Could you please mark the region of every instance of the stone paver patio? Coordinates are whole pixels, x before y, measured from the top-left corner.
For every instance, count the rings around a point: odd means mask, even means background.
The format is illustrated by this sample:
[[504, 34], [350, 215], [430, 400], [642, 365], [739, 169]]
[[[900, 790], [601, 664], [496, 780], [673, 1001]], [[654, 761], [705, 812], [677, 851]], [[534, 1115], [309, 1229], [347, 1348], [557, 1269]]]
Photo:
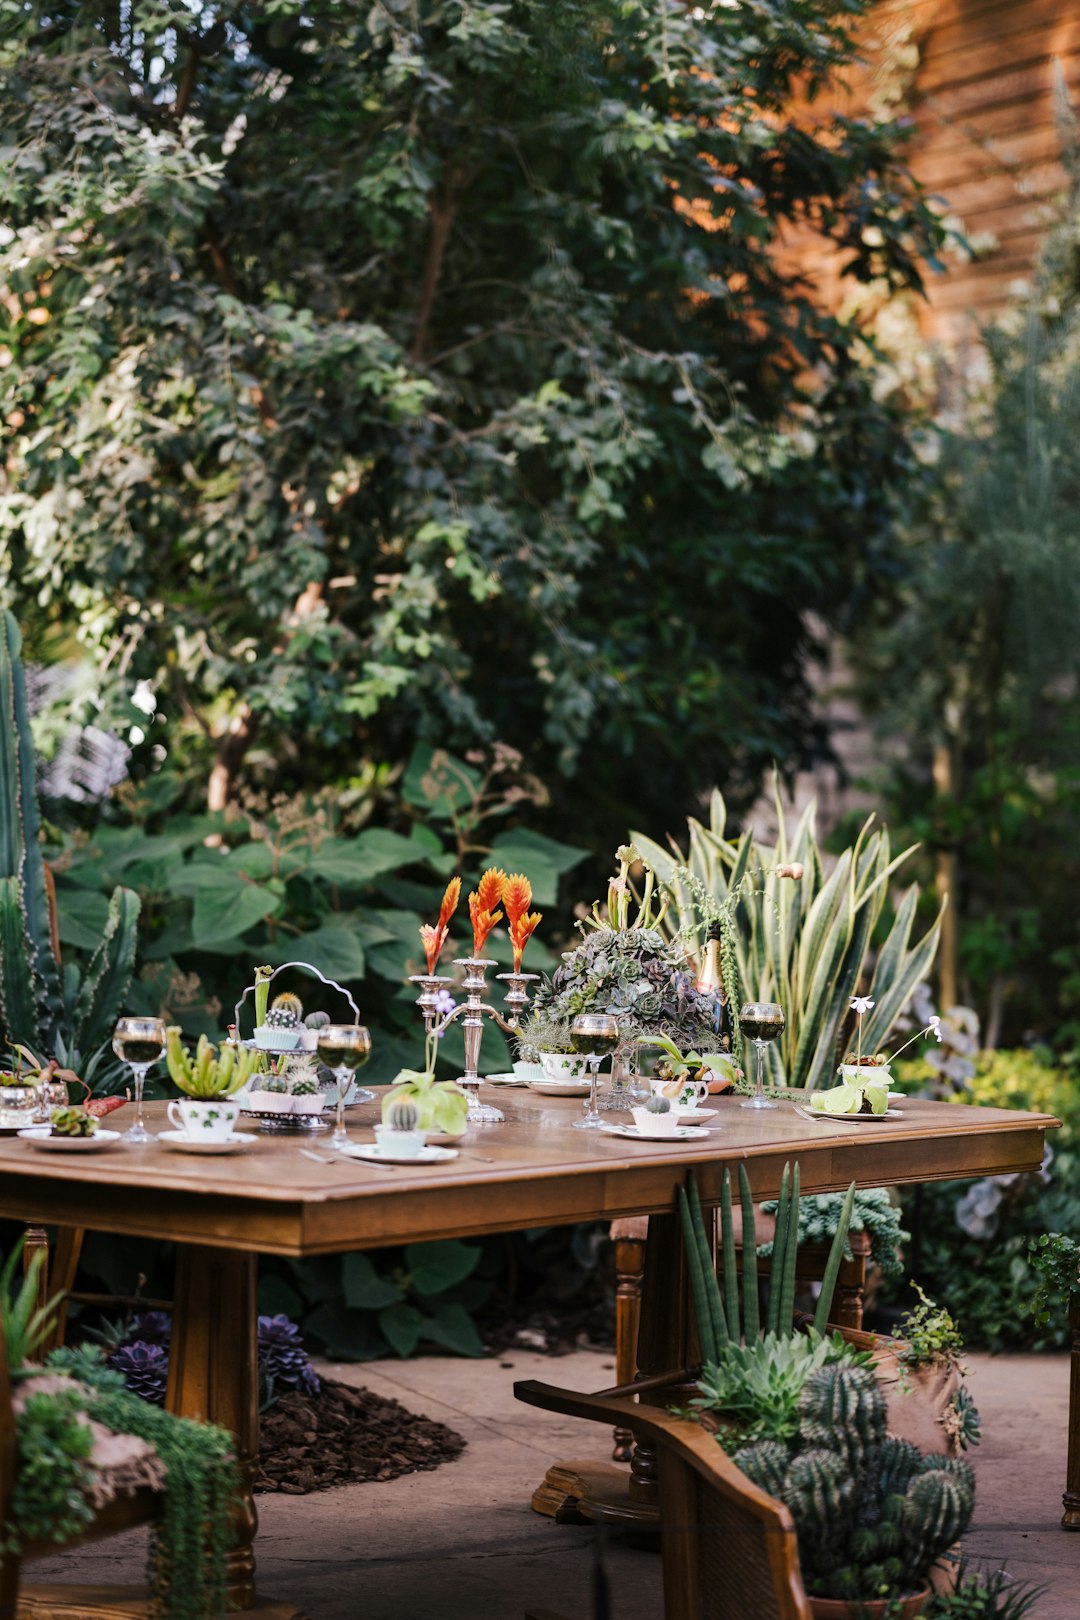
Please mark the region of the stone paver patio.
[[[440, 1357], [327, 1369], [348, 1381], [365, 1384], [455, 1427], [470, 1442], [462, 1459], [437, 1471], [301, 1497], [263, 1496], [258, 1499], [263, 1532], [258, 1544], [260, 1584], [266, 1593], [302, 1604], [312, 1620], [520, 1620], [529, 1604], [550, 1607], [574, 1620], [587, 1620], [596, 1531], [559, 1526], [530, 1512], [527, 1499], [551, 1460], [606, 1454], [607, 1431], [517, 1405], [510, 1390], [515, 1379], [533, 1377], [582, 1389], [599, 1388], [614, 1377], [611, 1357], [585, 1351], [557, 1359], [515, 1351], [496, 1361], [472, 1362]], [[1034, 1611], [1035, 1620], [1076, 1620], [1080, 1613], [1080, 1537], [1057, 1529], [1064, 1476], [1068, 1357], [970, 1356], [970, 1385], [983, 1417], [985, 1440], [974, 1456], [979, 1485], [976, 1522], [966, 1541], [969, 1554], [1049, 1589]], [[662, 1613], [660, 1559], [610, 1538], [605, 1552], [616, 1620], [658, 1620]], [[136, 1581], [143, 1563], [142, 1538], [134, 1534], [33, 1566], [31, 1580], [74, 1578], [73, 1558], [84, 1581]]]

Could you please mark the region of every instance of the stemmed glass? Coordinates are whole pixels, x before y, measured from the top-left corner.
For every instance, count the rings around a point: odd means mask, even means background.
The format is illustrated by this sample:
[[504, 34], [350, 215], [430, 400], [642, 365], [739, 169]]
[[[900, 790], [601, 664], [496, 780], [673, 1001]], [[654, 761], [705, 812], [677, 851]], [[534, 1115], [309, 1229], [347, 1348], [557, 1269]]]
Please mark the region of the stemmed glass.
[[757, 1073], [755, 1094], [740, 1105], [745, 1108], [762, 1109], [772, 1109], [780, 1106], [765, 1096], [763, 1077], [763, 1052], [765, 1045], [779, 1038], [785, 1027], [785, 1016], [781, 1007], [774, 1003], [757, 1002], [744, 1004], [739, 1010], [739, 1024], [741, 1033], [752, 1041], [757, 1050]]
[[597, 1101], [598, 1069], [604, 1057], [614, 1052], [619, 1043], [619, 1028], [616, 1018], [610, 1014], [579, 1014], [571, 1023], [570, 1038], [571, 1049], [576, 1053], [586, 1056], [590, 1066], [590, 1097], [588, 1107], [582, 1119], [575, 1122], [573, 1128], [584, 1129], [598, 1129], [604, 1122]]
[[[372, 1046], [370, 1034], [366, 1027], [358, 1025], [331, 1025], [318, 1029], [317, 1054], [320, 1060], [334, 1071], [337, 1088], [336, 1123], [329, 1145], [335, 1148], [348, 1147], [349, 1141], [344, 1124], [345, 1099], [351, 1080], [357, 1069], [363, 1066], [370, 1056]], [[373, 1100], [373, 1093], [365, 1091], [361, 1100]]]
[[135, 1120], [123, 1137], [126, 1142], [140, 1144], [153, 1140], [153, 1134], [146, 1129], [143, 1117], [143, 1093], [145, 1077], [149, 1069], [164, 1056], [167, 1042], [167, 1030], [164, 1021], [157, 1018], [121, 1017], [115, 1026], [112, 1041], [113, 1053], [131, 1067], [134, 1081]]

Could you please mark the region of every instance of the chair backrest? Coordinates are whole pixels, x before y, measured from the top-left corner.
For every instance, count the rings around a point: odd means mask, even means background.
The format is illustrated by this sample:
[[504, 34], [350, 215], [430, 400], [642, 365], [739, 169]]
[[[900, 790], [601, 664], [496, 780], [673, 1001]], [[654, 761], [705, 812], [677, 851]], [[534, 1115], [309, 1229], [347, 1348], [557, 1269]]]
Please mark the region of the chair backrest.
[[639, 1404], [628, 1398], [581, 1394], [532, 1381], [515, 1383], [516, 1397], [549, 1410], [629, 1427], [656, 1446], [658, 1455], [660, 1522], [666, 1614], [674, 1620], [810, 1620], [810, 1608], [801, 1577], [794, 1523], [788, 1508], [762, 1490], [738, 1470], [713, 1436], [696, 1423], [674, 1417], [660, 1408]]

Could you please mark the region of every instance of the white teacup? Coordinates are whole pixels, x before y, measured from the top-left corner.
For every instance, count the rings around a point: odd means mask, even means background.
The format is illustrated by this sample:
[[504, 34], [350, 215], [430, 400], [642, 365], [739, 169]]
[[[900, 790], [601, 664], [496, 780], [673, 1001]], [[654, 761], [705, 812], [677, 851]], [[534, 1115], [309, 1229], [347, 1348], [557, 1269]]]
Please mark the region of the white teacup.
[[168, 1118], [175, 1127], [193, 1140], [215, 1141], [227, 1139], [233, 1134], [240, 1110], [239, 1104], [231, 1098], [215, 1098], [203, 1099], [185, 1098], [171, 1101], [168, 1106]]
[[569, 1083], [580, 1080], [586, 1073], [586, 1057], [577, 1055], [543, 1052], [540, 1056], [544, 1075], [549, 1081]]
[[[677, 1097], [669, 1097], [673, 1111], [693, 1111], [701, 1106], [708, 1094], [708, 1081], [691, 1080], [687, 1077]], [[649, 1084], [652, 1095], [667, 1095], [665, 1088], [670, 1082], [650, 1078]]]
[[381, 1150], [396, 1156], [411, 1158], [418, 1157], [424, 1149], [427, 1133], [422, 1130], [403, 1130], [381, 1122], [374, 1127], [376, 1140]]

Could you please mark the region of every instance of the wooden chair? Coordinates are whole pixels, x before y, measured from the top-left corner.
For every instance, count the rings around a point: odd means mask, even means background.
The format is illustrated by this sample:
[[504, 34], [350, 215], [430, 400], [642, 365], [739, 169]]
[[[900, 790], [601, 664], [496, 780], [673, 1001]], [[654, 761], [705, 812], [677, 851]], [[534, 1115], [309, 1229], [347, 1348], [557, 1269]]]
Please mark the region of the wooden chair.
[[514, 1384], [516, 1398], [543, 1409], [627, 1428], [657, 1449], [664, 1600], [666, 1620], [812, 1620], [800, 1572], [795, 1527], [789, 1510], [754, 1484], [735, 1467], [713, 1436], [694, 1423], [673, 1417], [657, 1406], [639, 1405], [622, 1393], [581, 1394], [530, 1380]]
[[[139, 1489], [129, 1494], [115, 1497], [76, 1538], [62, 1544], [64, 1548], [101, 1539], [151, 1522], [161, 1514], [162, 1494], [146, 1489]], [[10, 1374], [2, 1323], [0, 1319], [0, 1525], [12, 1518], [17, 1462], [17, 1440]], [[22, 1563], [31, 1559], [54, 1555], [62, 1548], [56, 1542], [34, 1541], [24, 1547], [19, 1557], [4, 1555], [0, 1564], [0, 1620], [15, 1620]], [[79, 1604], [79, 1615], [92, 1615], [95, 1611], [91, 1603], [84, 1608]], [[71, 1587], [71, 1598], [78, 1599], [80, 1589]], [[50, 1593], [62, 1589], [50, 1588]]]

